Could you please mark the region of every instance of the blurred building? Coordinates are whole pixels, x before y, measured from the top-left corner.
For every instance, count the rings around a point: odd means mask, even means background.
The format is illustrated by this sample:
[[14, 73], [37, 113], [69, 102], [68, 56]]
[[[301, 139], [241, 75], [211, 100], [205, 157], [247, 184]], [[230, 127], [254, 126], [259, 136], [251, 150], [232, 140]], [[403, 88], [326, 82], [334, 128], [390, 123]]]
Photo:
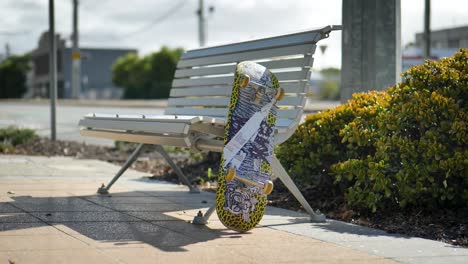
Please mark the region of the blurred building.
[[[409, 47], [404, 49], [402, 53], [402, 72], [406, 72], [411, 66], [423, 64], [424, 60], [423, 49], [419, 47]], [[431, 53], [430, 60], [438, 60], [445, 57], [449, 57], [453, 55], [459, 48], [431, 48]]]
[[[431, 41], [431, 48], [439, 49], [443, 48], [445, 49], [449, 49], [468, 48], [468, 26], [461, 27], [453, 28], [431, 31], [430, 35]], [[417, 33], [416, 36], [416, 43], [415, 43], [417, 47], [422, 47], [423, 43], [423, 33]]]
[[[118, 58], [132, 52], [136, 52], [136, 49], [85, 48], [80, 48], [81, 58], [81, 89], [80, 98], [102, 99], [121, 98], [122, 90], [112, 84], [112, 66]], [[49, 32], [44, 32], [39, 39], [38, 47], [31, 52], [32, 60], [32, 70], [29, 79], [30, 90], [27, 94], [32, 97], [48, 97], [49, 75]], [[57, 49], [57, 86], [58, 98], [71, 98], [72, 93], [71, 88], [71, 83], [72, 47], [67, 47], [64, 39], [63, 41], [57, 33], [56, 37]]]
[[[431, 32], [431, 54], [430, 59], [435, 60], [439, 60], [440, 58], [452, 56], [460, 48], [468, 48], [468, 26], [459, 27], [432, 31]], [[403, 72], [407, 70], [412, 66], [422, 64], [424, 60], [423, 53], [423, 45], [424, 41], [423, 37], [423, 33], [417, 33], [415, 36], [415, 43], [409, 46], [403, 50], [402, 59], [402, 70]]]

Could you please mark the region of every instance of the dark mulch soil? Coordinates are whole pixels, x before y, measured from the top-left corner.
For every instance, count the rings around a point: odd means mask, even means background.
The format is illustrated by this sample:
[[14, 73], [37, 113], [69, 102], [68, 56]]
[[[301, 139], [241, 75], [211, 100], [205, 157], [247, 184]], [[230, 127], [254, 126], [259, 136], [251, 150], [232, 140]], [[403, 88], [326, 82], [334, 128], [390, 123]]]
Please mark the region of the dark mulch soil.
[[[311, 187], [300, 189], [313, 208], [317, 208], [326, 214], [328, 218], [340, 220], [387, 231], [389, 233], [395, 233], [442, 241], [458, 246], [468, 247], [468, 208], [456, 210], [445, 210], [441, 209], [430, 211], [419, 210], [415, 208], [403, 210], [397, 208], [393, 208], [373, 214], [367, 214], [354, 211], [348, 208], [343, 197], [337, 197], [327, 190]], [[70, 156], [78, 158], [98, 159], [122, 165], [137, 145], [131, 144], [124, 144], [118, 148], [87, 145], [75, 142], [61, 141], [53, 142], [46, 139], [39, 139], [27, 144], [19, 145], [7, 152], [11, 154], [25, 155]], [[192, 183], [202, 184], [208, 190], [214, 191], [216, 186], [215, 179], [219, 165], [220, 156], [216, 153], [210, 153], [199, 160], [185, 152], [171, 152], [170, 154]], [[162, 157], [149, 147], [132, 166], [132, 168], [148, 173], [151, 178], [178, 183], [178, 177], [167, 164]], [[274, 191], [269, 196], [269, 205], [292, 210], [303, 211], [300, 205], [280, 181], [276, 181]], [[212, 169], [213, 175], [208, 179], [208, 169]]]

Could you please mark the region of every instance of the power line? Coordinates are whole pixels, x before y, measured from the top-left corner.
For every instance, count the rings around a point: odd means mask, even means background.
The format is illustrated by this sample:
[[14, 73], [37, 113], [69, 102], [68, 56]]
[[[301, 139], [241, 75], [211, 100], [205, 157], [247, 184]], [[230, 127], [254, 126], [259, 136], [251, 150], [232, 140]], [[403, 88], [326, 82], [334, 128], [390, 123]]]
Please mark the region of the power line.
[[126, 38], [145, 31], [149, 29], [153, 26], [157, 24], [162, 22], [178, 11], [187, 1], [188, 0], [180, 0], [179, 3], [174, 6], [160, 16], [156, 18], [147, 24], [143, 26], [136, 30], [127, 33], [121, 36], [121, 38]]

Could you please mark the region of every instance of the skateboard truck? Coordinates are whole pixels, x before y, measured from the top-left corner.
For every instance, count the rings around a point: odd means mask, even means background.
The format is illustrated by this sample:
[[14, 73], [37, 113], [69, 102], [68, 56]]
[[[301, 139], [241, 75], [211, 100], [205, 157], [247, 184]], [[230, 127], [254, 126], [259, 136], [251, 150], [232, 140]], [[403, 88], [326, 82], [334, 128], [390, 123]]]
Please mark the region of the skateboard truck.
[[236, 179], [246, 184], [258, 187], [263, 189], [262, 190], [263, 194], [268, 195], [272, 192], [273, 188], [273, 182], [269, 180], [267, 181], [263, 184], [240, 177], [236, 175], [236, 172], [234, 168], [230, 168], [228, 171], [228, 172], [225, 177], [227, 181], [231, 181], [234, 179]]
[[[260, 86], [265, 88], [272, 89], [261, 84], [254, 82], [250, 80], [250, 76], [246, 74], [243, 74], [241, 77], [240, 87], [243, 88], [245, 88], [251, 83], [257, 86]], [[277, 101], [278, 101], [282, 100], [285, 94], [285, 92], [283, 88], [279, 88], [276, 92], [275, 97]], [[262, 97], [257, 95], [257, 100], [259, 99], [258, 97]], [[256, 90], [258, 90], [257, 87]]]

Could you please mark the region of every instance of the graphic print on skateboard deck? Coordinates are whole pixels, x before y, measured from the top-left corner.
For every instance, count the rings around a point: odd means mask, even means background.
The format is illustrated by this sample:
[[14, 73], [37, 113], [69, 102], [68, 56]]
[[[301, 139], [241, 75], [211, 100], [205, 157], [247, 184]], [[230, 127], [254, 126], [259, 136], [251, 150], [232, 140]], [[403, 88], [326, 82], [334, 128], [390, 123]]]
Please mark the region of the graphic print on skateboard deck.
[[253, 228], [259, 223], [265, 212], [267, 201], [266, 196], [273, 190], [273, 185], [270, 180], [271, 170], [270, 165], [274, 149], [273, 138], [276, 120], [276, 101], [281, 99], [284, 93], [279, 87], [278, 79], [266, 68], [258, 64], [249, 61], [239, 63], [236, 69], [231, 98], [225, 130], [224, 149], [222, 157], [218, 179], [218, 186], [216, 198], [216, 208], [219, 219], [227, 228], [240, 232], [244, 232]]

